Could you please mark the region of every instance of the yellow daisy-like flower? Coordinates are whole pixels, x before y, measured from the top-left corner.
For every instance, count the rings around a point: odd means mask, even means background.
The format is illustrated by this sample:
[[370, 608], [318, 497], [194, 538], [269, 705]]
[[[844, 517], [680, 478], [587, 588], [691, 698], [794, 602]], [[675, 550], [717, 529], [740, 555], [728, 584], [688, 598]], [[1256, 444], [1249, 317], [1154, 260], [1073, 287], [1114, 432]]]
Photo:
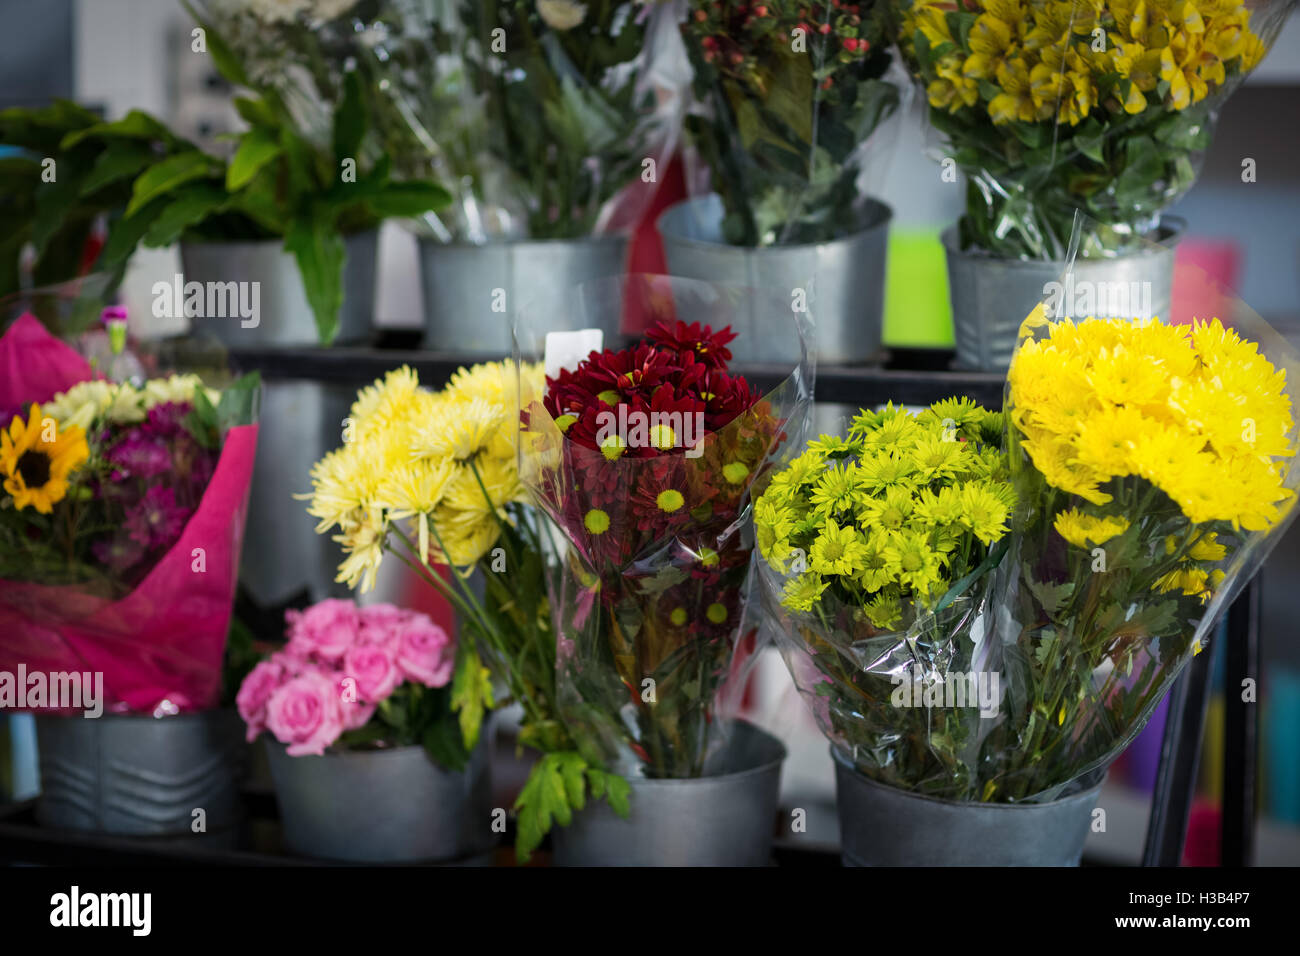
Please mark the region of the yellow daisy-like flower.
[[1088, 548], [1102, 544], [1125, 532], [1131, 526], [1126, 518], [1115, 516], [1092, 516], [1074, 509], [1057, 513], [1053, 526], [1059, 535], [1072, 545], [1082, 548]]
[[83, 429], [73, 424], [60, 429], [56, 421], [43, 413], [40, 405], [33, 403], [26, 423], [19, 414], [13, 418], [7, 430], [0, 431], [0, 474], [5, 492], [12, 496], [15, 508], [21, 510], [30, 507], [43, 514], [51, 514], [54, 504], [66, 497], [69, 475], [90, 457]]

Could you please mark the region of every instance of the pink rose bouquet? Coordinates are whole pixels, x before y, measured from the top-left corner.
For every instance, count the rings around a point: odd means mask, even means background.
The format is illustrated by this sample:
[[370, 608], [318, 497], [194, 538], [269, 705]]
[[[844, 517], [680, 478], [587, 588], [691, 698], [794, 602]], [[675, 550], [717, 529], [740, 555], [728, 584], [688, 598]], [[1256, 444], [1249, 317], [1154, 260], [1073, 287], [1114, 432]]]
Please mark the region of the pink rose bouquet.
[[383, 604], [363, 608], [348, 600], [328, 599], [302, 611], [287, 611], [287, 644], [254, 667], [241, 684], [236, 703], [252, 740], [267, 730], [294, 756], [321, 755], [328, 749], [375, 749], [422, 744], [437, 763], [454, 770], [463, 768], [468, 758], [451, 705], [449, 686], [455, 665], [456, 645], [452, 638], [426, 615]]

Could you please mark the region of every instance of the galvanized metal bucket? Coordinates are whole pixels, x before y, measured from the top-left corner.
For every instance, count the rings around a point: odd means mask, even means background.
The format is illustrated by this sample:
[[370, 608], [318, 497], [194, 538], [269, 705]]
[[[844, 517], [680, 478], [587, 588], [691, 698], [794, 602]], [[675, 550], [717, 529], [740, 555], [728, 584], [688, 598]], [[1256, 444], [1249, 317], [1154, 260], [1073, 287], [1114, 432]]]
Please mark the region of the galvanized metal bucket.
[[512, 351], [512, 318], [518, 308], [533, 300], [546, 303], [563, 302], [578, 284], [594, 279], [623, 274], [627, 265], [628, 239], [622, 235], [608, 235], [581, 239], [500, 241], [484, 244], [448, 244], [421, 237], [419, 244], [425, 317], [424, 347], [436, 350], [475, 353], [497, 358]]
[[267, 736], [266, 748], [279, 806], [286, 848], [296, 854], [320, 859], [364, 863], [434, 862], [458, 860], [487, 852], [493, 843], [488, 746], [489, 734], [485, 732], [465, 772], [448, 771], [435, 764], [421, 746], [407, 746], [392, 749], [294, 757], [288, 755], [285, 747]]
[[93, 719], [36, 714], [41, 790], [35, 813], [42, 826], [117, 835], [146, 836], [193, 835], [197, 820], [210, 832], [232, 830], [242, 818], [238, 784], [246, 755], [242, 722], [234, 711], [216, 710], [158, 718], [132, 715], [106, 715]]
[[706, 776], [686, 779], [631, 779], [631, 817], [624, 821], [603, 801], [593, 801], [566, 827], [556, 826], [552, 833], [555, 864], [563, 866], [764, 866], [770, 863], [782, 763], [788, 753], [780, 740], [750, 724], [738, 723], [728, 744]]
[[[210, 333], [228, 347], [316, 345], [320, 339], [295, 258], [284, 251], [281, 240], [247, 242], [182, 242], [181, 256], [185, 282], [215, 283], [244, 282], [257, 283], [259, 313], [256, 323], [236, 317], [203, 316], [191, 319], [196, 331]], [[356, 344], [368, 341], [372, 335], [376, 288], [378, 233], [376, 229], [346, 237], [342, 305], [340, 309], [338, 331], [333, 344]]]
[[[1130, 319], [1143, 315], [1168, 318], [1171, 303], [1176, 245], [1187, 225], [1181, 218], [1165, 216], [1162, 220], [1162, 241], [1131, 255], [1106, 259], [1075, 259], [1071, 280], [1062, 284], [1065, 262], [995, 258], [974, 249], [961, 251], [956, 225], [944, 231], [941, 239], [945, 250], [958, 366], [969, 369], [1000, 371], [1009, 368], [1020, 325], [1036, 306], [1054, 292], [1059, 295], [1055, 318], [1118, 317]], [[1118, 302], [1122, 308], [1096, 308]]]
[[[673, 204], [658, 220], [669, 274], [757, 288], [780, 289], [790, 296], [798, 288], [808, 289], [808, 307], [815, 324], [817, 360], [829, 364], [859, 364], [879, 360], [882, 343], [887, 238], [892, 209], [883, 203], [868, 199], [862, 206], [859, 232], [828, 242], [755, 248], [728, 245], [722, 240], [723, 206], [719, 196], [712, 194]], [[783, 335], [773, 335], [773, 346], [754, 360], [780, 362], [788, 358], [775, 344], [784, 341]]]
[[835, 762], [843, 864], [849, 866], [1078, 866], [1102, 783], [1068, 797], [1041, 804], [1006, 804], [945, 801], [879, 784], [862, 774], [832, 749]]

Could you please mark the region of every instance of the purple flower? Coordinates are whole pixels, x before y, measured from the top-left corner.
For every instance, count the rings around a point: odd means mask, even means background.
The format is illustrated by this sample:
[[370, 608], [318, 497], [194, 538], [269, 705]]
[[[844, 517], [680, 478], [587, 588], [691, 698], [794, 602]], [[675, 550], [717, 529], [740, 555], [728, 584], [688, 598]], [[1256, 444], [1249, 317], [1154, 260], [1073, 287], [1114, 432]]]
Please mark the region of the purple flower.
[[145, 434], [144, 429], [132, 430], [105, 455], [106, 459], [116, 467], [113, 473], [113, 481], [121, 481], [128, 477], [150, 479], [166, 474], [171, 468], [173, 458], [165, 440]]
[[131, 538], [144, 547], [150, 549], [160, 549], [170, 547], [179, 536], [191, 512], [177, 504], [173, 489], [159, 485], [149, 487], [142, 500], [129, 510], [126, 519], [126, 527]]
[[184, 429], [183, 421], [193, 407], [190, 403], [178, 403], [170, 402], [157, 405], [148, 410], [146, 421], [139, 428], [144, 433], [166, 438], [170, 438], [189, 433]]
[[96, 560], [106, 565], [116, 572], [121, 572], [134, 566], [143, 558], [146, 549], [129, 534], [117, 534], [110, 538], [95, 541], [90, 547]]

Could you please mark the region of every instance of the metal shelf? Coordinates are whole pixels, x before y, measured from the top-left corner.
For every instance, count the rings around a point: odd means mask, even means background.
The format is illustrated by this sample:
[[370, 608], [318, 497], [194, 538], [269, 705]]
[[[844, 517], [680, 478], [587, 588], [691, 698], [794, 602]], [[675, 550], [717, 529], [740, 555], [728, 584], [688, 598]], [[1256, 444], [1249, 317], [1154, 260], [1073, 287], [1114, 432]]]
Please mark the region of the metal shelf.
[[[1002, 374], [951, 369], [952, 351], [937, 349], [894, 350], [882, 366], [819, 366], [816, 373], [816, 399], [821, 402], [869, 406], [888, 402], [923, 405], [956, 395], [965, 395], [989, 407], [1001, 407], [1004, 378]], [[270, 381], [309, 381], [355, 387], [366, 385], [403, 363], [414, 368], [426, 384], [438, 386], [461, 366], [501, 357], [397, 347], [363, 346], [338, 346], [330, 348], [272, 347], [230, 349], [230, 363], [240, 372], [258, 371]], [[773, 365], [732, 366], [764, 391], [778, 385], [786, 371]]]

